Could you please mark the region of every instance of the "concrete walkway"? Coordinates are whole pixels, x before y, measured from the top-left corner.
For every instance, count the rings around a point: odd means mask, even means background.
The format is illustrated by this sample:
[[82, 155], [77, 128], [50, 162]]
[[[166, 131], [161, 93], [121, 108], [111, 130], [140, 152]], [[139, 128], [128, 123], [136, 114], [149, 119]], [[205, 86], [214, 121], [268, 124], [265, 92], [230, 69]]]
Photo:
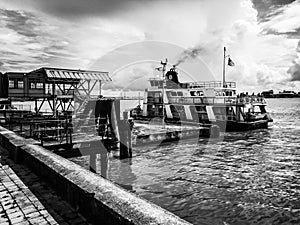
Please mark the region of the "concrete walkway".
[[0, 149], [0, 224], [5, 225], [18, 224], [22, 225], [31, 224], [52, 224], [50, 225], [59, 224], [65, 225], [72, 224], [88, 224], [86, 220], [82, 217], [64, 201], [34, 174], [24, 166], [14, 164], [13, 162], [6, 157]]

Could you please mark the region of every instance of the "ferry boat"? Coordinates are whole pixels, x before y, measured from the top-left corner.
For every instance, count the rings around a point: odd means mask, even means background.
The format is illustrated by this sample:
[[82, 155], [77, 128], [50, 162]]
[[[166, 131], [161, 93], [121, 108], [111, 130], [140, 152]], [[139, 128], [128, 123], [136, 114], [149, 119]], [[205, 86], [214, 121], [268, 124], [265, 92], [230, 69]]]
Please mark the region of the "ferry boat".
[[[151, 87], [145, 90], [144, 95], [143, 106], [139, 106], [131, 111], [131, 115], [134, 119], [141, 120], [145, 120], [155, 118], [164, 118], [164, 122], [177, 123], [189, 123], [210, 124], [217, 124], [221, 131], [241, 131], [264, 128], [268, 128], [268, 123], [273, 121], [266, 109], [267, 104], [264, 98], [260, 96], [250, 95], [237, 95], [236, 88], [236, 82], [215, 81], [207, 82], [193, 82], [181, 83], [178, 78], [178, 73], [174, 65], [165, 75], [162, 79], [156, 78], [149, 79]], [[163, 69], [165, 71], [165, 64]]]

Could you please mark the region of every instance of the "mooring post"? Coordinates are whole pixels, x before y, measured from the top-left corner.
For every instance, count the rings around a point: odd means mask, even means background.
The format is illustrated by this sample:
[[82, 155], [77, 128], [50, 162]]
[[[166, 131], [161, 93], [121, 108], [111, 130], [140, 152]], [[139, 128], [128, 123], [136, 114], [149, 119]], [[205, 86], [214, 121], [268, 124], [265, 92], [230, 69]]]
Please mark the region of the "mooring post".
[[97, 172], [96, 168], [97, 154], [93, 153], [91, 153], [90, 156], [89, 164], [89, 168], [91, 172], [95, 173]]
[[123, 120], [120, 121], [119, 131], [120, 135], [120, 159], [131, 158], [132, 156], [131, 130], [130, 127], [128, 120], [128, 112], [123, 112]]
[[127, 129], [128, 144], [128, 148], [129, 158], [132, 158], [132, 136], [131, 136], [132, 134], [131, 129], [132, 131], [131, 127], [131, 123], [130, 125], [129, 120], [127, 120], [127, 124], [128, 122], [129, 129]]
[[100, 155], [101, 159], [100, 157], [101, 167], [101, 176], [105, 178], [109, 177], [107, 176], [108, 170], [108, 154], [105, 150], [105, 152], [101, 151], [103, 152], [100, 152]]

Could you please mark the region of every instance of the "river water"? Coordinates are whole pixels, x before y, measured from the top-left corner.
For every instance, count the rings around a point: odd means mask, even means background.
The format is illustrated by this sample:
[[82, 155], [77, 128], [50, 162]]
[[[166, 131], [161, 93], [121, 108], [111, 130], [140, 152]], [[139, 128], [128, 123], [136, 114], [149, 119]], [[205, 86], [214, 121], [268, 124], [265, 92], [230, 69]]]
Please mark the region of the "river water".
[[[110, 157], [107, 166], [105, 160], [98, 159], [98, 171], [102, 170], [102, 175], [144, 198], [170, 211], [193, 224], [239, 225], [256, 224], [300, 224], [300, 104], [300, 98], [292, 99], [267, 99], [269, 112], [274, 120], [269, 129], [244, 132], [236, 132], [228, 133], [216, 140], [200, 140], [194, 139], [161, 145], [157, 145], [135, 148], [132, 160], [121, 160]], [[72, 160], [86, 167], [86, 161], [78, 158]]]

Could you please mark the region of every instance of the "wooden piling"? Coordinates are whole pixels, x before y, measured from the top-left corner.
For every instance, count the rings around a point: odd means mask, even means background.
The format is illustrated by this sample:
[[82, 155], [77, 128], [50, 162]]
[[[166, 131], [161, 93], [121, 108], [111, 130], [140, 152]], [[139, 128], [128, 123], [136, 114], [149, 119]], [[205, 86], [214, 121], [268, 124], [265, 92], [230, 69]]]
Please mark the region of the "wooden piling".
[[128, 112], [124, 112], [123, 115], [123, 120], [120, 120], [119, 127], [118, 125], [120, 137], [120, 159], [131, 158], [132, 156], [132, 147], [131, 136], [131, 132], [130, 125], [128, 121]]
[[97, 154], [92, 153], [90, 154], [89, 165], [89, 169], [91, 172], [96, 173], [97, 171], [96, 166], [97, 158]]

